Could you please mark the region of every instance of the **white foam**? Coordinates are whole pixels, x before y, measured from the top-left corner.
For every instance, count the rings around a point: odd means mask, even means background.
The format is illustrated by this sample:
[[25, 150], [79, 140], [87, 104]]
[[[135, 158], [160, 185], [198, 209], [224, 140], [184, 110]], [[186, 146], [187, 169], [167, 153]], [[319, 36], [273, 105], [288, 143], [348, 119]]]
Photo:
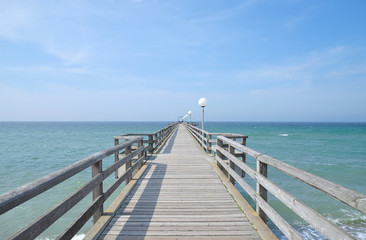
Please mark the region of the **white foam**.
[[280, 136], [286, 137], [290, 135], [288, 134], [277, 134]]
[[[85, 234], [79, 234], [75, 235], [72, 239], [73, 240], [81, 240], [87, 235]], [[51, 240], [56, 239], [56, 235], [55, 237], [51, 237], [49, 236], [47, 237], [40, 237], [35, 239], [38, 240]]]
[[81, 240], [87, 235], [83, 234], [79, 234], [75, 235], [72, 239], [73, 240]]

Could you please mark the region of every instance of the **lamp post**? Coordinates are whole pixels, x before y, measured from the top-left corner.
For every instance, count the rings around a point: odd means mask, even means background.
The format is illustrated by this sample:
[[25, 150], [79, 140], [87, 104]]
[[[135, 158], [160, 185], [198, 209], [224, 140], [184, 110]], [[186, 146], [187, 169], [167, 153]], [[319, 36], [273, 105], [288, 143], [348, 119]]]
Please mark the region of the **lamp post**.
[[193, 123], [191, 121], [191, 117], [192, 111], [190, 111], [192, 110], [188, 111], [188, 114], [190, 118], [190, 123]]
[[198, 102], [198, 103], [202, 108], [202, 134], [203, 136], [204, 126], [204, 108], [207, 104], [207, 99], [205, 98], [200, 98]]

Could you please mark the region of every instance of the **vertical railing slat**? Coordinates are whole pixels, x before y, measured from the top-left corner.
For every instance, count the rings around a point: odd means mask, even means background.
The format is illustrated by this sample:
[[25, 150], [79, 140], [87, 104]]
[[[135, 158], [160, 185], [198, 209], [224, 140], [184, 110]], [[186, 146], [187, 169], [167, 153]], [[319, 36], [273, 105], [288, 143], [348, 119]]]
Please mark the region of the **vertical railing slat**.
[[[257, 161], [256, 163], [257, 167], [257, 172], [267, 178], [267, 168], [268, 168], [267, 164], [263, 163], [258, 160]], [[266, 201], [267, 201], [267, 190], [261, 185], [257, 182], [256, 185], [257, 189], [257, 193]], [[265, 223], [267, 221], [267, 217], [264, 211], [260, 208], [258, 204], [256, 204], [256, 211], [257, 213], [261, 218]]]
[[[96, 163], [92, 165], [92, 178], [96, 178], [95, 177], [102, 172], [102, 160], [101, 160]], [[95, 201], [99, 196], [103, 195], [103, 182], [101, 182], [92, 192], [92, 200]], [[95, 224], [102, 215], [103, 213], [103, 205], [97, 209], [93, 215], [93, 223]]]
[[[129, 171], [128, 170], [132, 165], [132, 160], [128, 160], [125, 165], [125, 172]], [[131, 146], [129, 146], [125, 148], [125, 155], [128, 156], [131, 152]], [[126, 179], [126, 184], [127, 184], [131, 181], [132, 177], [130, 174]]]
[[[114, 155], [115, 162], [116, 164], [119, 160], [119, 151], [115, 152]], [[115, 146], [119, 145], [119, 139], [117, 138], [114, 139], [114, 144]], [[118, 176], [118, 170], [116, 170], [115, 173], [115, 177], [117, 180]]]

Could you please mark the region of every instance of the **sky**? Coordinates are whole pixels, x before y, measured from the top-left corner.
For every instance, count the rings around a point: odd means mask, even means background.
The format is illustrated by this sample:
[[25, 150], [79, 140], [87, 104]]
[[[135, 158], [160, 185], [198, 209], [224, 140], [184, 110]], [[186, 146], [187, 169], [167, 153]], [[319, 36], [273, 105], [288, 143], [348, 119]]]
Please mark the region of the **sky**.
[[205, 97], [208, 101], [205, 111], [205, 121], [302, 121], [351, 122], [366, 122], [366, 0], [345, 1], [317, 0], [205, 0], [70, 0], [50, 1], [46, 0], [12, 1], [0, 0], [0, 121], [172, 121], [192, 110], [192, 120], [201, 120], [201, 109], [198, 103], [199, 98]]

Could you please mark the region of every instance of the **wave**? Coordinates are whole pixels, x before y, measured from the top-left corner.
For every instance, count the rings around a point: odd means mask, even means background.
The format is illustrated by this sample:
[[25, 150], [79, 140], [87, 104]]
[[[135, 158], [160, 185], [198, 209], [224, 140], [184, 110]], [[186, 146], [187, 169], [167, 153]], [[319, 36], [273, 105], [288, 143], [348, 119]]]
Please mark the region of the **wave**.
[[[79, 234], [75, 235], [72, 239], [73, 240], [81, 240], [87, 235], [85, 234]], [[35, 239], [38, 240], [53, 240], [57, 238], [55, 235], [55, 237], [51, 237], [47, 236], [49, 237], [40, 237]]]
[[286, 137], [290, 135], [288, 134], [277, 134], [280, 136]]
[[[332, 216], [325, 216], [329, 221], [338, 226], [348, 233], [354, 237], [359, 240], [366, 240], [366, 216], [362, 213], [358, 212], [354, 210], [342, 209], [338, 209], [340, 210], [335, 211]], [[323, 240], [328, 239], [323, 236], [316, 230], [314, 228], [303, 221], [294, 221], [291, 225], [297, 230], [304, 239], [308, 240], [319, 239]], [[272, 229], [273, 231], [280, 240], [288, 240], [278, 229]]]

